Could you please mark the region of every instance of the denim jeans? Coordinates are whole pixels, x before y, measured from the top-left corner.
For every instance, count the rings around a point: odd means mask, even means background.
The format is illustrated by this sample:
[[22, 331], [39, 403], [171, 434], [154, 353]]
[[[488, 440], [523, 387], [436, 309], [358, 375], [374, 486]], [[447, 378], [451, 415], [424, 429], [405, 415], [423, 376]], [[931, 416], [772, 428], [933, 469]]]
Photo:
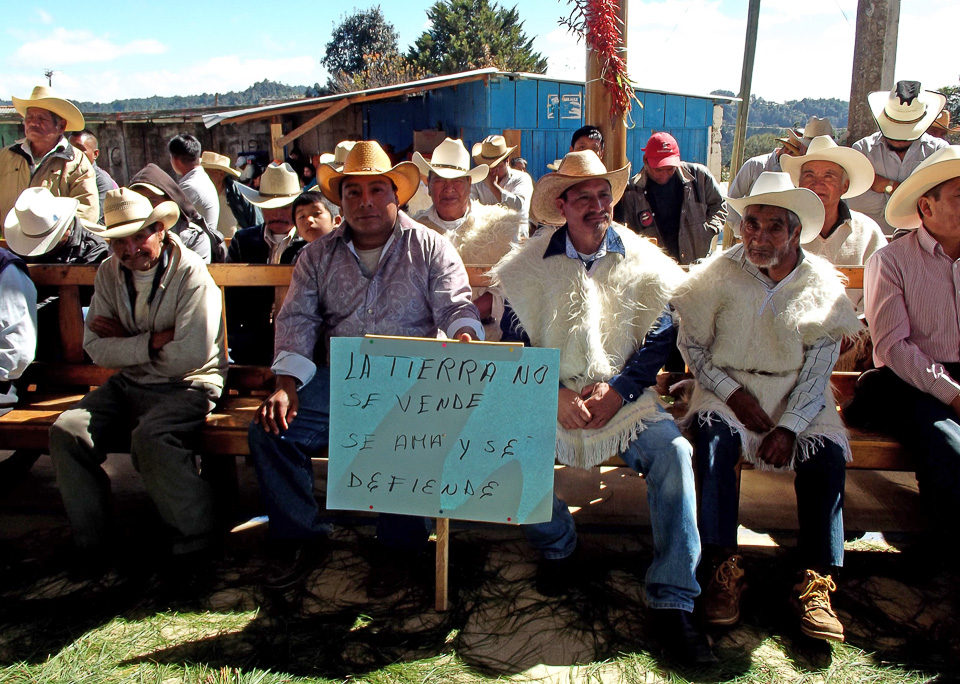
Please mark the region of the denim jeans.
[[[621, 456], [628, 466], [645, 475], [654, 546], [654, 558], [646, 573], [645, 586], [647, 604], [653, 609], [677, 609], [692, 612], [695, 599], [701, 591], [694, 574], [700, 559], [700, 542], [696, 525], [696, 497], [692, 463], [692, 450], [688, 441], [681, 435], [675, 422], [669, 419], [649, 423]], [[530, 543], [547, 559], [565, 558], [574, 552], [577, 539], [574, 521], [565, 503], [554, 494], [552, 519], [548, 522], [522, 526]]]
[[[799, 528], [798, 548], [805, 567], [823, 570], [842, 566], [844, 533], [842, 516], [846, 468], [842, 448], [834, 442], [826, 441], [805, 460], [796, 463], [794, 484], [796, 493]], [[741, 456], [741, 438], [720, 420], [708, 425], [698, 425], [695, 444], [697, 474], [700, 487], [699, 528], [703, 545], [735, 548], [737, 544], [739, 497], [736, 468]]]
[[[298, 390], [299, 405], [297, 414], [286, 431], [277, 436], [267, 432], [257, 423], [251, 423], [248, 433], [251, 455], [257, 474], [261, 496], [270, 521], [270, 533], [274, 538], [286, 540], [307, 540], [328, 535], [331, 526], [323, 520], [313, 490], [314, 479], [311, 457], [319, 455], [328, 442], [329, 410], [329, 368], [319, 366], [313, 379]], [[385, 546], [400, 550], [416, 550], [426, 545], [432, 523], [430, 519], [417, 516], [380, 514], [377, 523], [377, 537]]]

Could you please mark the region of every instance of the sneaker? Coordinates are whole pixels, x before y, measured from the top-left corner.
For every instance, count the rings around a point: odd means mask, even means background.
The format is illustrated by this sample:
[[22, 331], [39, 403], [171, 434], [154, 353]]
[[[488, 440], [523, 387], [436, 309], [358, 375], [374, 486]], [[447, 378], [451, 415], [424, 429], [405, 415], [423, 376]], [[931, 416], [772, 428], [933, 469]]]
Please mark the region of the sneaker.
[[704, 618], [707, 623], [714, 625], [728, 626], [736, 624], [740, 618], [740, 599], [745, 587], [743, 563], [741, 555], [732, 555], [718, 566], [712, 576], [704, 593], [703, 605], [704, 609]]
[[800, 628], [805, 635], [818, 639], [844, 641], [844, 629], [831, 605], [829, 593], [835, 591], [837, 587], [830, 575], [821, 575], [807, 568], [803, 580], [793, 588], [796, 593], [794, 604], [800, 615]]
[[652, 628], [651, 632], [663, 651], [682, 664], [687, 665], [704, 666], [716, 664], [718, 660], [706, 635], [695, 625], [691, 613], [677, 609], [651, 609], [650, 613]]

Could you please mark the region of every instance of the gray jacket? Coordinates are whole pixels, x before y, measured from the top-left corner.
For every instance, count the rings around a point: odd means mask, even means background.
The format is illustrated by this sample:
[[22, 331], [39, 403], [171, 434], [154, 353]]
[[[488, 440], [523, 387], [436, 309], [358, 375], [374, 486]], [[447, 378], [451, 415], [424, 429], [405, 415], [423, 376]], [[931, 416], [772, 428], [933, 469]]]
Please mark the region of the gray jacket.
[[[720, 231], [726, 216], [723, 197], [719, 185], [706, 167], [698, 163], [682, 162], [678, 169], [683, 185], [683, 197], [679, 233], [679, 254], [670, 255], [681, 264], [688, 264], [704, 257], [709, 253], [712, 240]], [[656, 239], [659, 245], [664, 246], [664, 241], [661, 235], [646, 192], [647, 176], [643, 170], [630, 180], [619, 205], [617, 215], [622, 211], [622, 221], [636, 232], [646, 237]]]

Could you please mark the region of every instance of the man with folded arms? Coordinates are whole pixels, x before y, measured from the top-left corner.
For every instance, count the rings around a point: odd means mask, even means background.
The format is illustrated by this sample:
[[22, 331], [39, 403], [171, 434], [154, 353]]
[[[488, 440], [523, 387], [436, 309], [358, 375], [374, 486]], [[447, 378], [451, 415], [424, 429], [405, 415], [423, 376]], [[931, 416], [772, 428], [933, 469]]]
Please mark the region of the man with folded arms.
[[704, 548], [704, 575], [710, 577], [703, 599], [705, 620], [718, 626], [737, 623], [744, 571], [741, 557], [736, 554], [739, 504], [736, 467], [741, 457], [761, 469], [794, 470], [798, 510], [801, 577], [793, 596], [802, 631], [813, 638], [843, 640], [843, 627], [830, 605], [829, 592], [836, 588], [831, 575], [842, 565], [844, 540], [842, 514], [846, 462], [851, 458], [848, 440], [828, 384], [842, 338], [857, 332], [861, 326], [845, 293], [840, 275], [826, 260], [805, 253], [801, 246], [819, 234], [824, 222], [823, 206], [813, 191], [794, 188], [787, 173], [764, 172], [747, 197], [728, 201], [742, 217], [739, 228], [743, 243], [714, 257], [693, 272], [672, 301], [681, 317], [679, 345], [696, 381], [685, 422], [695, 430], [695, 448], [700, 494], [699, 529]]
[[[341, 171], [323, 163], [318, 169], [318, 187], [327, 198], [342, 208], [343, 222], [336, 230], [308, 244], [301, 252], [294, 269], [290, 289], [276, 320], [274, 371], [277, 389], [261, 405], [249, 430], [250, 449], [270, 523], [270, 536], [288, 548], [290, 562], [266, 579], [270, 588], [283, 589], [300, 583], [325, 553], [329, 527], [322, 519], [313, 491], [312, 459], [327, 444], [329, 413], [329, 359], [314, 356], [331, 337], [377, 334], [436, 338], [438, 329], [462, 341], [483, 337], [477, 309], [471, 302], [467, 274], [452, 243], [398, 211], [419, 187], [419, 171], [411, 161], [392, 166], [386, 152], [375, 141], [360, 141], [350, 150]], [[427, 544], [431, 520], [419, 516], [379, 515], [376, 534], [383, 546], [395, 552], [376, 565], [367, 590], [373, 595], [387, 595], [410, 567], [396, 556], [403, 553], [410, 562]]]
[[200, 257], [185, 247], [170, 229], [179, 218], [179, 208], [170, 200], [153, 207], [148, 199], [127, 188], [107, 192], [104, 205], [105, 227], [99, 227], [100, 235], [109, 240], [112, 254], [97, 270], [94, 295], [85, 324], [83, 347], [95, 364], [120, 371], [59, 416], [50, 431], [50, 451], [57, 473], [57, 479], [78, 550], [77, 563], [92, 572], [108, 563], [112, 522], [109, 511], [110, 480], [102, 465], [108, 453], [128, 449], [147, 491], [172, 533], [172, 550], [179, 568], [196, 567], [196, 562], [207, 555], [214, 542], [215, 524], [211, 489], [196, 470], [197, 434], [221, 393], [227, 369], [220, 292]]

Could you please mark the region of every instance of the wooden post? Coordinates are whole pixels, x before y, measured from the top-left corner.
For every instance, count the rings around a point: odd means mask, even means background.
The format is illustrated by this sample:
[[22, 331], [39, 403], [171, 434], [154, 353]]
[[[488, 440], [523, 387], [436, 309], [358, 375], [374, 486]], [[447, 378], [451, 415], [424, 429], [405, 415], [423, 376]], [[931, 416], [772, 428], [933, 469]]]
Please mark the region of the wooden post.
[[[601, 79], [602, 70], [596, 53], [588, 48], [586, 59], [585, 110], [585, 124], [597, 126], [601, 130], [604, 141], [604, 163], [609, 170], [624, 167], [628, 162], [626, 151], [626, 123], [624, 118], [613, 120], [610, 115], [612, 100]], [[621, 57], [627, 59], [627, 41], [626, 37], [628, 13], [628, 0], [619, 0], [621, 27]]]
[[872, 91], [892, 89], [894, 76], [900, 8], [900, 0], [859, 0], [858, 4], [847, 134], [848, 145], [876, 131], [877, 127], [867, 102], [867, 94]]
[[436, 518], [436, 576], [435, 609], [439, 611], [446, 611], [448, 607], [448, 580], [449, 558], [449, 518]]
[[283, 136], [281, 119], [277, 116], [272, 118], [270, 125], [271, 145], [271, 150], [272, 160], [281, 164], [284, 160], [284, 155], [283, 146], [280, 142]]

